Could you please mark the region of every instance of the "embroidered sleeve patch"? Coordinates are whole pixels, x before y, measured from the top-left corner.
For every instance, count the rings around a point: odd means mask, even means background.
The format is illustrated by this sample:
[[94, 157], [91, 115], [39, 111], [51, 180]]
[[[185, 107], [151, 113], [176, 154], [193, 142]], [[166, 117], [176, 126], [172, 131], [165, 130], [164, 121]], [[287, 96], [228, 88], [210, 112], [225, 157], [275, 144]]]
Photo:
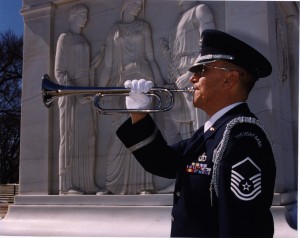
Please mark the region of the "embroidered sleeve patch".
[[252, 158], [247, 157], [247, 158], [240, 162], [232, 166], [231, 175], [231, 190], [239, 200], [248, 201], [252, 200], [256, 197], [261, 193], [261, 171], [259, 167], [250, 159]]

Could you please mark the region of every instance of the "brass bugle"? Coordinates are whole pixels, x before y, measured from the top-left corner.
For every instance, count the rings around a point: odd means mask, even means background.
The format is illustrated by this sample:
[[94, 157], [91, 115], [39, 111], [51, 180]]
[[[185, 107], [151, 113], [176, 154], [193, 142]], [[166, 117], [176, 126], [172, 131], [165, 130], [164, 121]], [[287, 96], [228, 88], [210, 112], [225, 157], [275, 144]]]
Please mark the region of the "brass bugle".
[[[119, 113], [138, 112], [161, 112], [170, 110], [174, 104], [174, 99], [173, 92], [186, 92], [190, 93], [194, 92], [194, 88], [180, 89], [168, 89], [159, 87], [155, 87], [151, 89], [147, 95], [151, 96], [157, 99], [159, 103], [154, 109], [113, 109], [102, 108], [100, 101], [102, 97], [109, 96], [128, 96], [131, 90], [131, 89], [123, 87], [90, 87], [68, 86], [62, 85], [54, 83], [50, 78], [48, 74], [45, 74], [42, 79], [42, 95], [43, 101], [45, 106], [49, 108], [52, 104], [53, 101], [59, 97], [65, 96], [78, 95], [94, 95], [94, 105], [99, 113], [111, 113], [115, 112]], [[169, 100], [169, 102], [166, 106], [162, 107], [162, 101], [160, 93], [165, 93]]]

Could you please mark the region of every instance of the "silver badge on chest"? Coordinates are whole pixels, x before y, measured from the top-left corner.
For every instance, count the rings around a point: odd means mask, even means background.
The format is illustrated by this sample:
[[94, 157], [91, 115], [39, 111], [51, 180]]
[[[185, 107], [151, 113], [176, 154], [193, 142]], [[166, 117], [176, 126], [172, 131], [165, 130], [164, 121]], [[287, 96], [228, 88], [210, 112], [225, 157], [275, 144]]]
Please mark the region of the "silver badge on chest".
[[201, 162], [205, 162], [207, 159], [206, 153], [204, 152], [203, 154], [198, 157], [198, 161]]

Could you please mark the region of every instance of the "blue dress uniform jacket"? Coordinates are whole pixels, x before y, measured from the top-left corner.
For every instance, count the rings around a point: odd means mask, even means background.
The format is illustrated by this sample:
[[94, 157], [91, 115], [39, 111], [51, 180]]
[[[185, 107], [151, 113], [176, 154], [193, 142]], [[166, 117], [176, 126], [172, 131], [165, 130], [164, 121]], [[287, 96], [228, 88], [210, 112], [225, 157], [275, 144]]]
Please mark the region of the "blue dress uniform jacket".
[[199, 128], [191, 138], [170, 146], [166, 142], [150, 116], [132, 125], [130, 118], [118, 129], [117, 134], [126, 147], [132, 151], [135, 157], [146, 170], [155, 175], [168, 178], [176, 178], [172, 216], [171, 236], [176, 237], [273, 237], [274, 228], [272, 215], [270, 209], [272, 203], [276, 169], [272, 148], [266, 133], [262, 125], [250, 111], [245, 102], [232, 109], [224, 115], [204, 134], [203, 127]]

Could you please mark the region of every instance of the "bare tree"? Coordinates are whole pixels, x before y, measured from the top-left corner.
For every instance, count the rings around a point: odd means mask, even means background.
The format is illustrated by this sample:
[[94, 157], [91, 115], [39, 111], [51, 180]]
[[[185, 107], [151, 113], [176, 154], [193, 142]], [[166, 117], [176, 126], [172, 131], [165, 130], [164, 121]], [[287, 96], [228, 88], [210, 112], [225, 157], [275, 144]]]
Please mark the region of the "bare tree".
[[21, 84], [22, 74], [23, 52], [23, 40], [22, 36], [18, 36], [11, 30], [0, 33], [0, 184], [10, 183], [14, 183], [18, 182], [18, 172], [20, 148], [20, 131], [21, 109]]

